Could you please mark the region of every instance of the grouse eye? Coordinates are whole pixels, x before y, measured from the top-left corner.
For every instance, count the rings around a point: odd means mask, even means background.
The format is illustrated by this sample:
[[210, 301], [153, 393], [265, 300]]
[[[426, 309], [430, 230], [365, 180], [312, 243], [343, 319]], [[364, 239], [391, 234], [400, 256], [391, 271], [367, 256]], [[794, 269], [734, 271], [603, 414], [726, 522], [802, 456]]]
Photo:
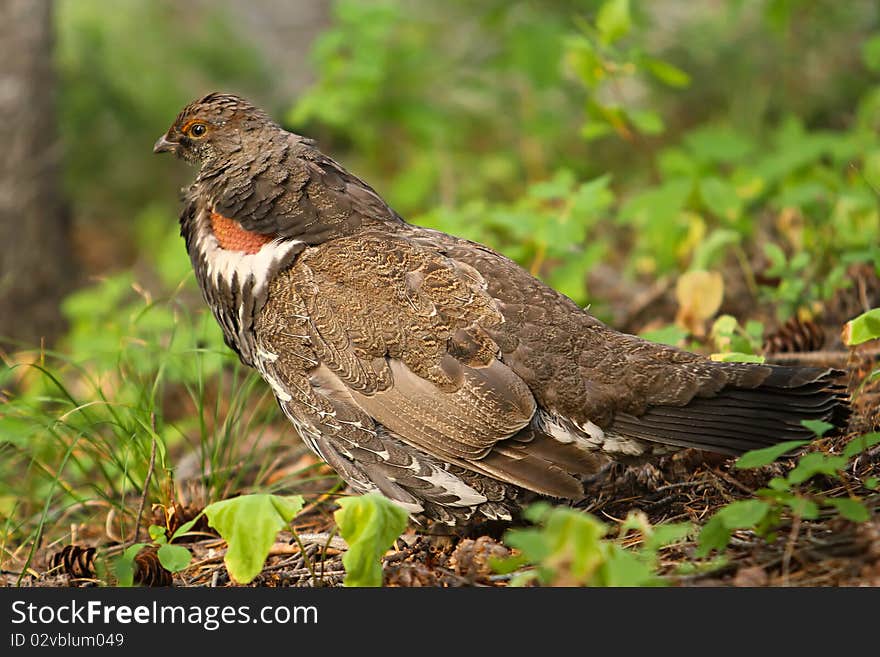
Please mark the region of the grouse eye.
[[187, 131], [192, 137], [197, 138], [203, 137], [207, 130], [205, 124], [201, 123], [194, 123]]

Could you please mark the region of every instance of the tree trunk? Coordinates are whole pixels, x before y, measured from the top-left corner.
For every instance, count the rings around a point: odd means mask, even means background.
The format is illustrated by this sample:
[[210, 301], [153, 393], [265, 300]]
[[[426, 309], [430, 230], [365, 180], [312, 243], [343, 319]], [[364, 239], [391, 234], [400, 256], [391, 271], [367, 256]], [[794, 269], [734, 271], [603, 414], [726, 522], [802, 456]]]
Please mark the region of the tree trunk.
[[54, 98], [56, 85], [53, 67], [52, 0], [0, 0], [0, 149], [2, 153], [0, 173], [0, 343], [39, 344], [42, 338], [50, 341], [59, 336], [64, 327], [59, 305], [62, 296], [70, 289], [74, 272], [69, 235], [69, 221], [60, 188], [59, 162], [61, 154], [56, 129]]

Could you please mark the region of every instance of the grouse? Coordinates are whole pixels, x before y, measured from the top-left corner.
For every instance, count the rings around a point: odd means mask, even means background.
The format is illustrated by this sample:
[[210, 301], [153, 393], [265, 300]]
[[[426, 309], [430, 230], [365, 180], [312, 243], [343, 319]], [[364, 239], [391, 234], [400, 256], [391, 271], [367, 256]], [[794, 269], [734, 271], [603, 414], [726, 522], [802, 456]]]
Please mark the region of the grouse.
[[847, 402], [834, 370], [745, 363], [723, 363], [615, 331], [499, 253], [483, 245], [407, 223], [371, 187], [318, 150], [313, 141], [286, 131], [253, 104], [235, 95], [212, 93], [186, 106], [155, 145], [154, 152], [172, 152], [201, 169], [185, 193], [180, 227], [200, 288], [224, 334], [226, 343], [271, 386], [280, 407], [307, 445], [357, 492], [380, 492], [412, 513], [452, 524], [474, 517], [509, 520], [527, 494], [578, 501], [584, 496], [583, 475], [595, 473], [602, 461], [651, 459], [688, 446], [732, 455], [809, 435], [800, 420], [824, 420], [841, 427], [847, 416]]

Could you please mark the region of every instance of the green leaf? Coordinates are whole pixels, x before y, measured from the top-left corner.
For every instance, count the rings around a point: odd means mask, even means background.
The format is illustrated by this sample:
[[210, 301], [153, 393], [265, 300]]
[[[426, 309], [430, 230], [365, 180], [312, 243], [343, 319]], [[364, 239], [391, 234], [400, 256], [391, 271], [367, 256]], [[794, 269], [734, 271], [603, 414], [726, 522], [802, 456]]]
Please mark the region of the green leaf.
[[742, 202], [733, 186], [728, 182], [716, 177], [707, 177], [700, 182], [700, 194], [704, 204], [713, 214], [720, 218], [732, 221], [738, 218], [742, 209]]
[[862, 61], [869, 70], [875, 73], [880, 73], [880, 35], [874, 35], [862, 44]]
[[153, 524], [150, 525], [148, 530], [150, 537], [154, 542], [159, 543], [167, 543], [166, 530], [164, 527], [157, 525]]
[[725, 353], [717, 353], [711, 354], [711, 360], [718, 362], [758, 363], [764, 363], [765, 359], [764, 356], [739, 352], [729, 352]]
[[693, 253], [690, 267], [697, 270], [704, 269], [709, 269], [726, 251], [727, 247], [739, 244], [743, 237], [733, 229], [717, 229], [712, 231], [709, 235], [696, 246]]
[[733, 502], [720, 509], [718, 513], [722, 518], [726, 527], [730, 529], [738, 529], [754, 527], [758, 523], [765, 517], [770, 508], [768, 503], [758, 500], [742, 500]]
[[340, 509], [335, 512], [334, 516], [342, 537], [348, 542], [349, 548], [342, 561], [346, 571], [344, 586], [379, 587], [382, 583], [381, 558], [406, 528], [408, 517], [408, 513], [402, 508], [380, 494], [368, 494], [363, 496], [347, 497], [339, 500]]
[[846, 323], [844, 329], [843, 342], [849, 346], [855, 346], [874, 339], [880, 338], [880, 308], [875, 308], [862, 314]]
[[726, 548], [732, 529], [749, 529], [753, 528], [766, 517], [771, 507], [769, 503], [761, 500], [752, 499], [733, 502], [720, 509], [704, 526], [699, 534], [697, 556], [707, 556], [713, 549], [720, 550]]
[[596, 25], [603, 43], [610, 44], [625, 36], [630, 30], [632, 26], [629, 0], [607, 0], [599, 9], [596, 20]]
[[696, 557], [704, 557], [709, 555], [711, 551], [716, 550], [720, 551], [726, 548], [730, 538], [731, 532], [726, 526], [722, 518], [718, 517], [717, 514], [708, 520], [700, 531], [696, 553]]
[[177, 538], [187, 533], [193, 527], [200, 517], [201, 517], [202, 513], [199, 513], [196, 517], [180, 526], [174, 533], [172, 536], [172, 541]]
[[866, 522], [871, 518], [870, 513], [861, 501], [850, 498], [828, 498], [825, 503], [836, 508], [839, 514], [845, 518], [854, 522]]
[[765, 448], [750, 451], [739, 457], [735, 463], [735, 467], [745, 469], [761, 467], [773, 462], [783, 455], [797, 448], [809, 443], [809, 441], [800, 440], [798, 441], [787, 441]]
[[817, 475], [825, 475], [835, 477], [839, 476], [839, 471], [846, 467], [848, 459], [842, 456], [826, 456], [825, 454], [816, 452], [804, 455], [799, 461], [797, 466], [788, 474], [788, 480], [793, 484], [797, 484], [802, 483]]
[[645, 548], [649, 551], [656, 551], [661, 548], [681, 542], [693, 533], [694, 529], [690, 523], [664, 523], [653, 527], [653, 532], [645, 539]]
[[608, 527], [589, 514], [562, 507], [551, 507], [542, 503], [532, 505], [525, 510], [524, 515], [533, 522], [542, 523], [542, 528], [512, 529], [505, 534], [505, 543], [520, 551], [527, 561], [537, 567], [537, 575], [543, 584], [562, 585], [589, 585], [602, 584], [602, 576], [599, 570], [609, 557], [610, 544], [602, 543]]
[[794, 495], [784, 501], [789, 507], [793, 513], [805, 519], [816, 519], [819, 514], [819, 509], [817, 504], [813, 501], [809, 499], [795, 495]]
[[821, 420], [802, 420], [801, 425], [813, 432], [817, 437], [821, 437], [830, 430], [834, 428], [834, 425]]
[[236, 582], [247, 583], [253, 580], [260, 572], [278, 532], [285, 527], [303, 507], [304, 501], [301, 496], [280, 496], [265, 494], [252, 494], [216, 502], [206, 507], [204, 511], [210, 526], [214, 527], [227, 542], [228, 548], [224, 561], [230, 575]]
[[787, 491], [791, 488], [791, 484], [786, 478], [780, 477], [773, 477], [768, 483], [769, 488], [775, 491]]
[[654, 342], [672, 346], [676, 346], [689, 335], [688, 331], [674, 324], [671, 324], [661, 328], [643, 332], [639, 335], [644, 339]]
[[177, 572], [186, 568], [189, 564], [192, 558], [191, 552], [186, 548], [182, 546], [169, 544], [163, 544], [158, 548], [157, 555], [162, 566], [166, 569], [172, 572]]
[[130, 587], [133, 585], [134, 571], [134, 560], [137, 555], [147, 544], [143, 543], [135, 543], [126, 549], [115, 561], [114, 568], [117, 579], [117, 585], [121, 587]]
[[646, 560], [642, 559], [635, 553], [612, 544], [607, 558], [599, 569], [600, 581], [604, 586], [615, 587], [637, 587], [663, 583], [663, 581], [655, 575], [651, 566]]
[[872, 476], [866, 478], [863, 482], [864, 487], [870, 490], [876, 490], [880, 484], [880, 478]]
[[686, 87], [690, 84], [691, 78], [686, 72], [675, 66], [665, 61], [649, 57], [642, 58], [642, 63], [653, 76], [670, 87], [681, 88]]
[[634, 127], [640, 132], [647, 135], [657, 135], [662, 133], [665, 129], [665, 125], [660, 115], [655, 112], [647, 110], [640, 110], [638, 111], [628, 111], [627, 117]]
[[843, 452], [843, 456], [850, 459], [871, 447], [880, 443], [880, 432], [873, 432], [853, 439], [847, 444]]

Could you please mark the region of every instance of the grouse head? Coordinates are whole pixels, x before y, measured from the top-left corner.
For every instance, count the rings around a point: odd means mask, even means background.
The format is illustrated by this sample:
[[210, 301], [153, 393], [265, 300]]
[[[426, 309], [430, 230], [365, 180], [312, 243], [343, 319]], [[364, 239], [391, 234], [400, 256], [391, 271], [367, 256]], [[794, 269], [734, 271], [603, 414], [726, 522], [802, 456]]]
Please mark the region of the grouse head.
[[244, 99], [234, 95], [214, 92], [189, 104], [180, 112], [167, 132], [158, 139], [154, 146], [154, 153], [171, 152], [192, 164], [203, 165], [226, 161], [242, 149], [242, 141], [245, 137], [251, 142], [260, 140], [262, 133], [269, 135], [277, 133], [280, 128], [267, 114]]

